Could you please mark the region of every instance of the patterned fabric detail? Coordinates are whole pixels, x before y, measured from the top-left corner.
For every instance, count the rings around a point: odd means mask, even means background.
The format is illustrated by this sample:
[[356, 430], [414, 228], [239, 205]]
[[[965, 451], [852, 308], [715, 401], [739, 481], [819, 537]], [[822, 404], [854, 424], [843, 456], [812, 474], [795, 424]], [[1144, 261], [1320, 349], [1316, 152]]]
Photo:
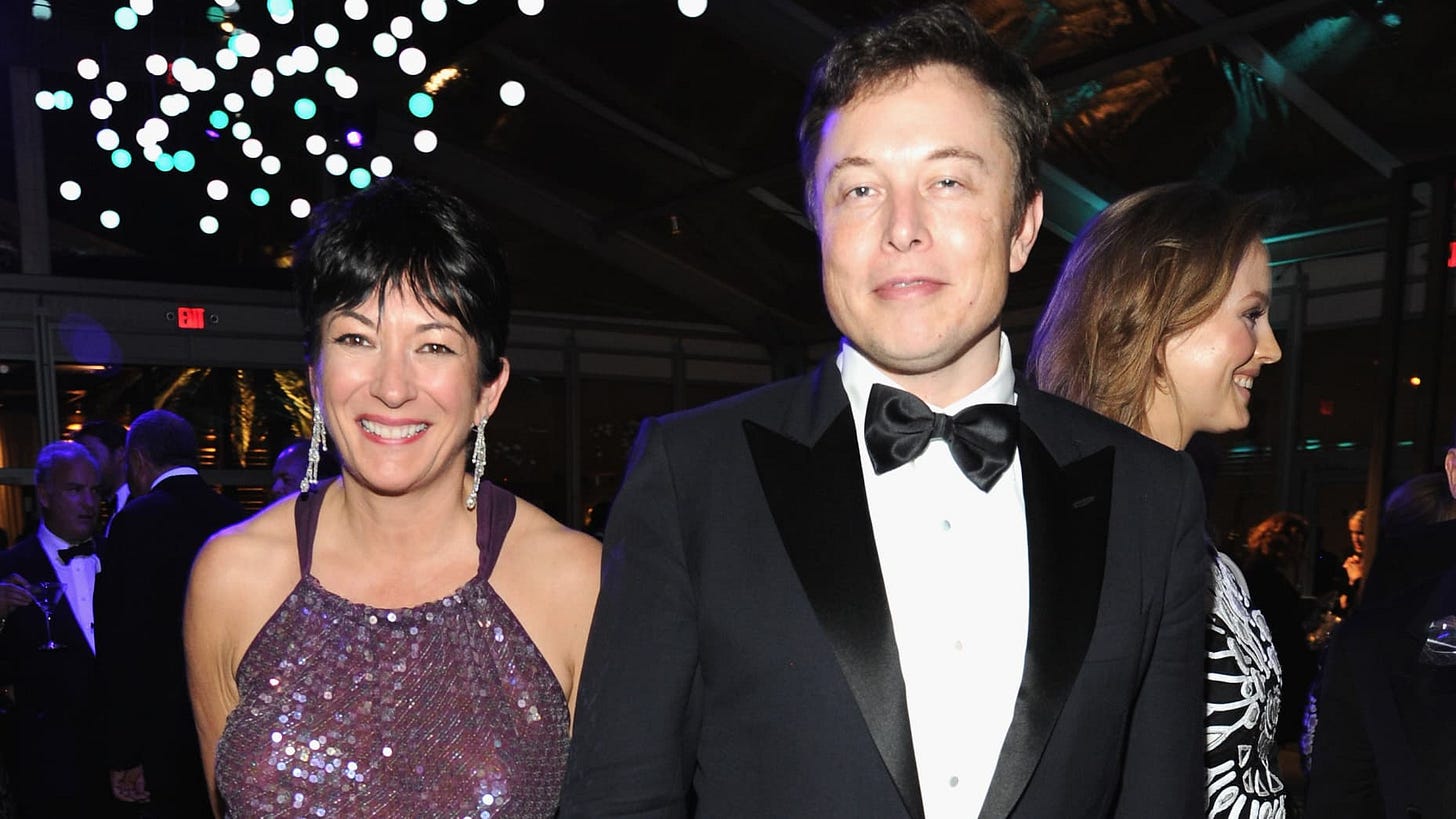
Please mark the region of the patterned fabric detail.
[[1211, 602], [1208, 618], [1206, 668], [1206, 764], [1208, 768], [1206, 814], [1211, 819], [1283, 819], [1286, 815], [1284, 784], [1277, 773], [1277, 751], [1274, 738], [1279, 714], [1282, 673], [1269, 628], [1262, 614], [1253, 607], [1239, 570], [1226, 555], [1214, 552], [1209, 591]]

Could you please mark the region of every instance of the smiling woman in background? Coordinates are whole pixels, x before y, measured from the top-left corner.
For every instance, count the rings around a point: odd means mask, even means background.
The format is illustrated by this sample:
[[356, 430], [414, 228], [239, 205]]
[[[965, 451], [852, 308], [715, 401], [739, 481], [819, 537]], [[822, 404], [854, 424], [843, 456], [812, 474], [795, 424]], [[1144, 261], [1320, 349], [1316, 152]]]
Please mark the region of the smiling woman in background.
[[[1276, 362], [1282, 355], [1267, 318], [1271, 289], [1268, 255], [1260, 239], [1269, 219], [1263, 201], [1239, 199], [1200, 181], [1149, 188], [1112, 204], [1091, 222], [1074, 243], [1038, 328], [1028, 358], [1028, 373], [1039, 387], [1077, 402], [1125, 424], [1171, 448], [1182, 450], [1195, 433], [1236, 431], [1249, 425], [1249, 399], [1261, 366]], [[1280, 709], [1281, 671], [1266, 621], [1251, 605], [1246, 585], [1233, 561], [1209, 547], [1214, 557], [1209, 587], [1206, 676], [1206, 762], [1208, 770], [1207, 816], [1285, 816], [1285, 789], [1278, 775], [1274, 733]]]
[[[485, 427], [509, 379], [505, 345], [510, 299], [499, 253], [480, 219], [461, 202], [428, 185], [386, 179], [321, 211], [296, 250], [296, 274], [315, 411], [307, 491], [275, 504], [208, 543], [194, 567], [185, 624], [191, 688], [204, 757], [221, 808], [245, 816], [490, 815], [545, 818], [554, 812], [564, 768], [578, 670], [597, 592], [599, 546], [482, 479]], [[313, 483], [325, 440], [344, 468], [338, 481]]]

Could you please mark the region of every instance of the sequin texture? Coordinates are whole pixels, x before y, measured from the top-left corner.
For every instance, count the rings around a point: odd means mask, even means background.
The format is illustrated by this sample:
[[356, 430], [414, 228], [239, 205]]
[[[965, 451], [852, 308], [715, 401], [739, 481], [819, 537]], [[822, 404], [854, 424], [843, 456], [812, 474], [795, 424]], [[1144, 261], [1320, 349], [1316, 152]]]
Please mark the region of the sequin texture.
[[[482, 572], [447, 598], [415, 607], [383, 610], [352, 602], [327, 591], [308, 572], [254, 640], [238, 669], [239, 705], [230, 713], [218, 746], [216, 773], [219, 789], [232, 816], [347, 817], [374, 815], [491, 819], [552, 816], [564, 774], [569, 721], [565, 699], [552, 672], [509, 608], [488, 584], [488, 573], [505, 533], [496, 516], [496, 531], [482, 537]], [[482, 513], [508, 502], [507, 516], [513, 517], [514, 497], [491, 485], [492, 503], [479, 504]]]

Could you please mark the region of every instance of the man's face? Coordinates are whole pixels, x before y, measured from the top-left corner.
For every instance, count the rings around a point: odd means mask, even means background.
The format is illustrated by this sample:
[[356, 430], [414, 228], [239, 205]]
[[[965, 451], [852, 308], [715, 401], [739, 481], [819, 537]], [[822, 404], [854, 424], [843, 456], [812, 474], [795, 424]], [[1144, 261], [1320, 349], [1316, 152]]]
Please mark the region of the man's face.
[[99, 473], [95, 466], [83, 456], [58, 460], [42, 483], [36, 487], [45, 526], [58, 536], [70, 543], [78, 543], [92, 536], [97, 525]]
[[77, 438], [77, 442], [84, 445], [100, 468], [101, 488], [103, 492], [114, 492], [123, 482], [123, 469], [125, 462], [125, 447], [112, 452], [98, 437], [88, 435]]
[[271, 489], [272, 498], [276, 499], [298, 492], [307, 467], [307, 448], [301, 444], [293, 444], [283, 450], [276, 459], [272, 472], [273, 482]]
[[1023, 213], [1013, 213], [1016, 159], [1001, 129], [993, 96], [964, 70], [934, 63], [867, 93], [827, 116], [814, 172], [815, 208], [823, 258], [823, 287], [829, 312], [840, 330], [871, 361], [906, 384], [948, 389], [950, 400], [978, 386], [994, 372], [998, 358], [1000, 318], [1011, 271], [1022, 269], [1033, 244], [1042, 214], [1039, 195]]

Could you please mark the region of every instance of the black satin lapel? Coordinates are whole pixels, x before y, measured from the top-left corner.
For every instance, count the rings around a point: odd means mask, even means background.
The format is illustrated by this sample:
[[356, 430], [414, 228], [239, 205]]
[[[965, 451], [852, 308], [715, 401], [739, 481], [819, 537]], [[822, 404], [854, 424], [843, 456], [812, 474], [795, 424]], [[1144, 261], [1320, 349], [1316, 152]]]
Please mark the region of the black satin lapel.
[[905, 690], [863, 484], [852, 413], [846, 406], [812, 448], [751, 422], [745, 422], [745, 433], [774, 519], [798, 577], [833, 650], [874, 741], [911, 817], [924, 816], [912, 744]]
[[1039, 439], [1024, 423], [1019, 444], [1027, 521], [1030, 597], [1026, 656], [1013, 719], [1002, 748], [996, 771], [980, 816], [984, 819], [1006, 817], [1020, 798], [1034, 772], [1086, 654], [1097, 617], [1105, 561], [1114, 450], [1110, 447], [1061, 468]]

